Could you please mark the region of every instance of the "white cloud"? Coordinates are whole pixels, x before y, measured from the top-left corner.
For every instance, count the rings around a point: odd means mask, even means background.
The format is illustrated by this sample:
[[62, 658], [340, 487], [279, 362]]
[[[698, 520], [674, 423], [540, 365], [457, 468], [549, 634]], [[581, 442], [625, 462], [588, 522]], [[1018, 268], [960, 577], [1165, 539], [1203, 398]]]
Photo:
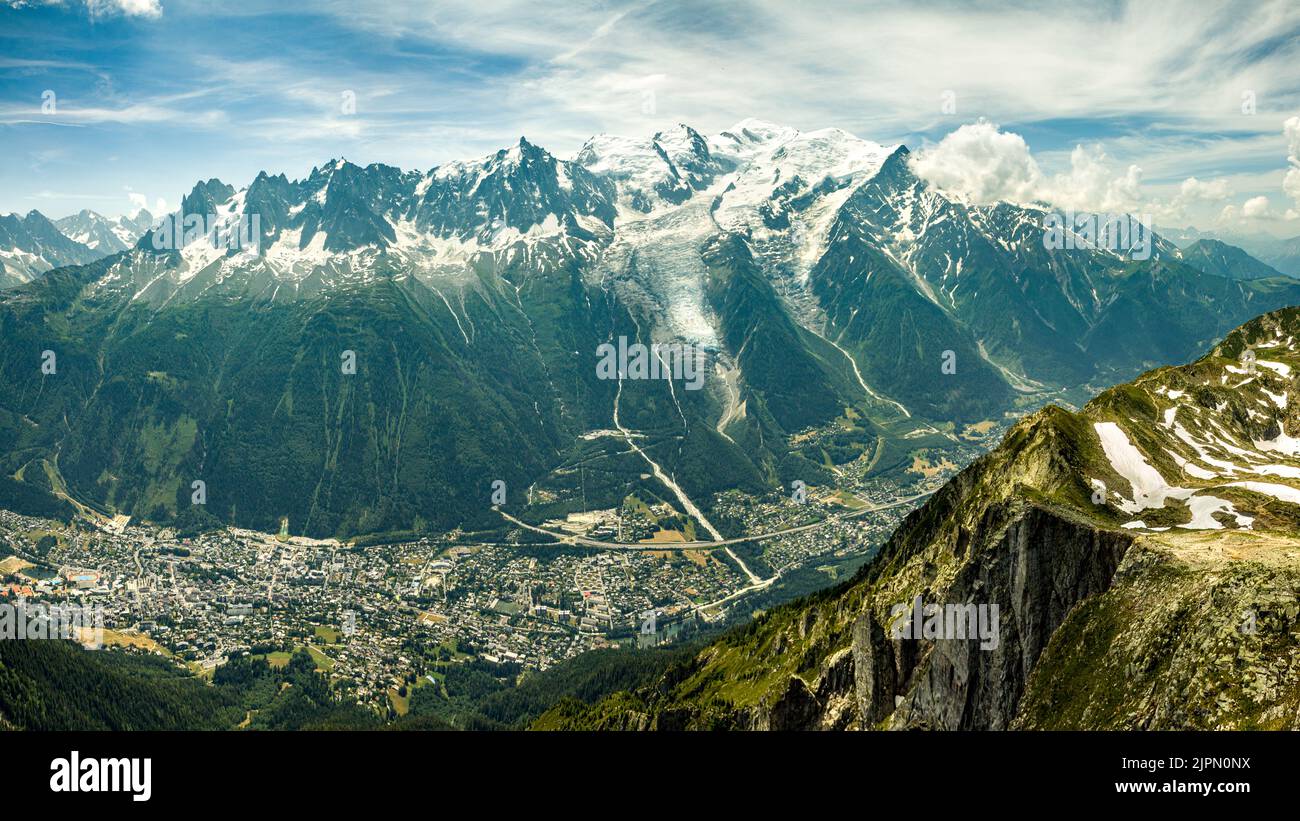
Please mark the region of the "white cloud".
[[[952, 196], [977, 204], [1006, 201], [1024, 204], [1039, 203], [1062, 209], [1109, 214], [1124, 213], [1149, 216], [1167, 226], [1203, 220], [1222, 226], [1240, 228], [1244, 222], [1260, 223], [1276, 220], [1279, 216], [1266, 196], [1254, 196], [1239, 206], [1228, 203], [1216, 213], [1213, 209], [1233, 196], [1233, 185], [1225, 178], [1205, 179], [1188, 176], [1166, 197], [1151, 196], [1143, 187], [1143, 171], [1137, 164], [1115, 164], [1101, 145], [1076, 145], [1069, 155], [1069, 168], [1053, 175], [1046, 172], [1021, 135], [1003, 131], [993, 124], [982, 122], [960, 126], [937, 143], [914, 153], [911, 164], [916, 174]], [[1287, 185], [1295, 186], [1300, 194], [1300, 166], [1289, 171]], [[1287, 211], [1286, 219], [1296, 219], [1300, 207]]]
[[102, 106], [81, 107], [76, 100], [69, 102], [60, 99], [56, 113], [44, 113], [38, 104], [0, 108], [0, 124], [14, 124], [40, 122], [55, 125], [84, 126], [106, 123], [141, 124], [175, 123], [193, 127], [210, 127], [222, 125], [227, 121], [224, 110], [212, 109], [196, 112], [155, 102], [134, 103], [114, 108]]
[[1154, 198], [1144, 203], [1144, 210], [1151, 212], [1165, 225], [1186, 224], [1189, 220], [1189, 214], [1193, 212], [1204, 214], [1212, 213], [1209, 208], [1232, 197], [1232, 187], [1227, 179], [1202, 180], [1193, 176], [1182, 181], [1173, 197], [1166, 201]]
[[1224, 207], [1220, 212], [1216, 222], [1221, 226], [1241, 228], [1244, 223], [1251, 223], [1266, 222], [1276, 220], [1278, 216], [1266, 196], [1260, 195], [1247, 199], [1240, 207], [1230, 204]]
[[1241, 214], [1243, 219], [1252, 220], [1256, 220], [1271, 219], [1275, 217], [1268, 199], [1266, 196], [1261, 195], [1249, 199], [1242, 205]]
[[[1095, 9], [1084, 22], [1053, 7], [1009, 2], [924, 4], [822, 0], [814, 9], [784, 0], [741, 0], [726, 4], [694, 4], [681, 0], [574, 0], [558, 5], [519, 0], [467, 3], [450, 0], [388, 0], [384, 3], [314, 0], [311, 13], [327, 15], [378, 59], [310, 59], [297, 50], [226, 51], [208, 31], [253, 26], [281, 11], [269, 0], [191, 5], [166, 41], [179, 69], [207, 69], [204, 60], [248, 59], [246, 77], [211, 76], [223, 112], [205, 121], [229, 135], [231, 162], [306, 167], [341, 153], [415, 168], [482, 154], [511, 143], [522, 133], [557, 154], [571, 153], [595, 132], [647, 135], [681, 121], [709, 134], [751, 115], [808, 130], [836, 126], [881, 143], [917, 144], [982, 116], [1030, 136], [1038, 151], [992, 135], [967, 134], [947, 147], [951, 161], [962, 151], [988, 150], [989, 166], [965, 173], [932, 157], [933, 176], [986, 197], [1051, 197], [1098, 207], [1131, 203], [1140, 189], [1158, 192], [1168, 207], [1211, 216], [1222, 200], [1180, 197], [1183, 180], [1225, 178], [1242, 197], [1278, 190], [1276, 167], [1269, 179], [1245, 179], [1265, 151], [1277, 152], [1278, 111], [1300, 111], [1300, 5], [1293, 0], [1260, 0], [1248, 15], [1230, 4], [1114, 2]], [[124, 87], [138, 100], [183, 111], [179, 118], [105, 101], [82, 122], [133, 122], [157, 140], [161, 123], [189, 130], [203, 111], [144, 98], [141, 89]], [[63, 0], [143, 21], [163, 13], [159, 0]], [[357, 90], [358, 113], [345, 120], [336, 107], [340, 88]], [[454, 55], [454, 70], [435, 70], [411, 55]], [[1258, 115], [1246, 117], [1240, 105], [1246, 89], [1258, 94]], [[948, 88], [956, 93], [956, 117], [943, 115], [939, 97]], [[1064, 146], [1050, 136], [1078, 126]], [[652, 113], [642, 107], [646, 90], [655, 92]], [[1089, 145], [1103, 139], [1107, 155]]]
[[1193, 177], [1189, 177], [1181, 184], [1176, 200], [1182, 203], [1207, 202], [1214, 202], [1226, 199], [1231, 196], [1231, 190], [1226, 180], [1220, 179], [1209, 181], [1203, 181]]
[[1037, 199], [1043, 185], [1043, 175], [1023, 138], [1018, 134], [1003, 132], [993, 124], [982, 122], [962, 126], [947, 135], [936, 145], [916, 152], [911, 161], [914, 173], [943, 190], [978, 204], [985, 204], [1003, 200], [1024, 203]]
[[1288, 169], [1283, 178], [1283, 192], [1295, 202], [1297, 208], [1300, 208], [1300, 167], [1292, 167]]
[[[1079, 40], [1079, 20], [1054, 8], [998, 3], [937, 5], [826, 0], [814, 9], [784, 0], [754, 0], [702, 6], [675, 0], [573, 0], [559, 7], [522, 0], [467, 4], [450, 0], [368, 6], [339, 0], [319, 0], [321, 8], [373, 40], [418, 38], [506, 56], [527, 65], [509, 91], [492, 97], [493, 108], [512, 114], [505, 121], [537, 120], [545, 128], [534, 136], [559, 152], [577, 149], [564, 141], [599, 132], [642, 134], [681, 120], [707, 133], [752, 116], [809, 129], [837, 126], [886, 144], [946, 125], [939, 97], [948, 88], [956, 93], [958, 123], [982, 117], [995, 122], [1033, 123], [1060, 118], [1140, 118], [1161, 128], [1138, 132], [1150, 144], [1177, 136], [1253, 132], [1263, 120], [1241, 114], [1242, 91], [1256, 90], [1261, 113], [1300, 98], [1295, 80], [1300, 62], [1300, 39], [1280, 36], [1300, 27], [1300, 6], [1289, 0], [1266, 0], [1251, 14], [1207, 3], [1118, 2], [1087, 17], [1088, 38]], [[657, 120], [648, 124], [629, 82], [657, 74]]]
[[[128, 190], [127, 196], [131, 204], [128, 215], [132, 217], [136, 215], [143, 209], [148, 209], [148, 199], [144, 194], [137, 192]], [[169, 209], [165, 198], [159, 197], [155, 200], [154, 207], [151, 212], [152, 215], [159, 216], [169, 213]]]
[[[97, 19], [118, 16], [154, 19], [161, 17], [163, 11], [160, 0], [83, 0], [92, 19]], [[3, 0], [4, 4], [16, 9], [50, 6], [65, 6], [69, 0]]]
[[1300, 210], [1300, 116], [1292, 116], [1284, 122], [1283, 130], [1288, 146], [1288, 154], [1287, 159], [1289, 166], [1283, 178], [1283, 192], [1295, 203], [1295, 207], [1287, 211], [1286, 220], [1296, 219]]
[[[1300, 219], [1300, 116], [1291, 116], [1283, 122], [1282, 129], [1287, 151], [1287, 167], [1282, 180], [1282, 193], [1295, 204], [1279, 214], [1267, 195], [1258, 195], [1248, 198], [1241, 206], [1227, 205], [1219, 213], [1216, 222], [1221, 226], [1244, 228], [1244, 223], [1255, 223], [1251, 228], [1259, 229], [1258, 223], [1276, 222], [1280, 220], [1291, 221]], [[1266, 150], [1265, 146], [1259, 146], [1258, 150]], [[1265, 176], [1272, 179], [1277, 179], [1270, 174]], [[1257, 189], [1264, 186], [1251, 186]]]
[[98, 18], [115, 16], [136, 17], [155, 19], [161, 17], [163, 9], [159, 0], [86, 0], [88, 10], [92, 18]]
[[1136, 212], [1142, 205], [1141, 168], [1130, 164], [1122, 175], [1117, 176], [1100, 144], [1089, 147], [1079, 145], [1071, 152], [1071, 168], [1068, 173], [1056, 175], [1042, 195], [1042, 199], [1067, 208], [1105, 213], [1119, 213]]
[[1076, 146], [1070, 154], [1070, 170], [1050, 176], [1045, 174], [1020, 134], [1002, 131], [992, 123], [980, 122], [962, 126], [945, 136], [939, 143], [916, 152], [911, 162], [915, 173], [947, 193], [978, 204], [1006, 201], [1020, 203], [1044, 202], [1064, 208], [1103, 213], [1136, 212], [1142, 204], [1141, 169], [1133, 164], [1121, 173], [1114, 167], [1101, 146]]

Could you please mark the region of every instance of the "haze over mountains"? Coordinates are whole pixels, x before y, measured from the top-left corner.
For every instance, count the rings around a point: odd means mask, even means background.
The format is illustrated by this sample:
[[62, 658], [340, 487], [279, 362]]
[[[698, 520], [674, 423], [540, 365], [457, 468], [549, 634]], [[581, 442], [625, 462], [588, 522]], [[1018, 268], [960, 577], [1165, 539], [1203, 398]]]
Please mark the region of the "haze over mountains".
[[[1055, 400], [1074, 401], [1161, 363], [1191, 359], [1239, 322], [1300, 299], [1300, 285], [1230, 247], [1179, 248], [1156, 236], [1149, 259], [1134, 260], [1128, 248], [1047, 248], [1043, 240], [1044, 208], [1011, 205], [973, 206], [946, 196], [912, 172], [907, 148], [872, 143], [834, 128], [808, 133], [749, 119], [711, 137], [682, 125], [646, 139], [595, 136], [569, 161], [525, 140], [486, 157], [419, 172], [333, 160], [299, 181], [264, 172], [242, 189], [216, 179], [200, 182], [182, 201], [181, 214], [203, 216], [217, 233], [246, 237], [239, 247], [215, 247], [207, 237], [145, 232], [132, 247], [102, 257], [140, 227], [83, 214], [59, 221], [74, 243], [36, 213], [17, 221], [5, 245], [25, 249], [19, 281], [63, 265], [0, 297], [6, 341], [0, 366], [0, 435], [6, 475], [93, 507], [166, 521], [189, 504], [191, 478], [208, 483], [208, 510], [225, 521], [271, 530], [287, 515], [293, 532], [344, 536], [498, 521], [484, 500], [495, 479], [516, 490], [510, 505], [564, 496], [578, 479], [568, 467], [581, 462], [584, 491], [614, 499], [651, 463], [702, 505], [715, 490], [769, 489], [821, 471], [826, 456], [801, 449], [791, 436], [808, 429], [845, 425], [856, 453], [875, 452], [871, 470], [895, 469], [909, 446], [950, 442], [963, 428]], [[696, 345], [707, 357], [705, 390], [684, 391], [665, 381], [600, 380], [593, 366], [598, 345], [618, 338]], [[41, 371], [41, 352], [57, 353], [57, 374]], [[339, 368], [348, 351], [356, 355], [356, 373]], [[616, 446], [640, 440], [640, 453]]]
[[1221, 241], [1228, 242], [1252, 255], [1260, 261], [1281, 272], [1290, 276], [1300, 276], [1300, 237], [1279, 238], [1261, 234], [1242, 234], [1230, 231], [1214, 234], [1203, 232], [1190, 228], [1183, 228], [1169, 233], [1170, 239], [1181, 247], [1186, 247], [1200, 240]]

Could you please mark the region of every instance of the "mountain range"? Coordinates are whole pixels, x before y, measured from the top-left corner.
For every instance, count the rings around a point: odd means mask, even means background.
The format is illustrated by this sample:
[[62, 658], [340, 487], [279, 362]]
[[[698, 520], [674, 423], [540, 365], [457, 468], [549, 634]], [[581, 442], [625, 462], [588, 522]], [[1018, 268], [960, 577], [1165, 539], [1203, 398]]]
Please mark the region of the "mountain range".
[[0, 288], [8, 288], [25, 283], [53, 268], [76, 264], [84, 264], [131, 247], [154, 221], [148, 211], [142, 209], [132, 217], [124, 216], [111, 220], [89, 210], [52, 222], [38, 211], [32, 210], [24, 216], [13, 214], [0, 216]]
[[56, 220], [54, 224], [63, 233], [71, 239], [102, 255], [106, 255], [127, 250], [136, 244], [141, 236], [150, 228], [154, 221], [153, 215], [146, 209], [141, 209], [132, 215], [122, 215], [112, 220], [86, 208], [76, 214]]
[[1289, 276], [1300, 276], [1300, 237], [1280, 238], [1265, 234], [1228, 231], [1206, 233], [1190, 227], [1168, 232], [1168, 238], [1180, 247], [1186, 247], [1200, 240], [1228, 242], [1251, 255], [1268, 266]]
[[[344, 536], [501, 524], [486, 500], [495, 481], [512, 489], [505, 507], [574, 505], [579, 483], [588, 503], [614, 505], [638, 482], [698, 500], [704, 531], [712, 493], [730, 488], [761, 491], [826, 471], [828, 454], [799, 444], [802, 431], [839, 430], [845, 446], [833, 465], [863, 457], [869, 471], [897, 470], [917, 447], [944, 447], [970, 425], [1012, 417], [1052, 399], [1072, 404], [1155, 365], [1192, 358], [1248, 317], [1300, 301], [1300, 284], [1224, 247], [1180, 248], [1157, 235], [1149, 260], [1099, 242], [1054, 250], [1043, 239], [1047, 208], [1007, 204], [975, 206], [937, 190], [914, 173], [906, 147], [879, 145], [833, 128], [808, 133], [749, 119], [712, 136], [681, 125], [644, 140], [598, 135], [567, 161], [524, 139], [491, 155], [422, 172], [333, 160], [298, 181], [263, 172], [242, 189], [213, 178], [193, 186], [175, 219], [155, 222], [129, 250], [66, 259], [37, 278], [62, 238], [71, 254], [129, 237], [83, 214], [62, 223], [85, 242], [71, 242], [36, 213], [17, 221], [34, 260], [15, 278], [32, 281], [0, 293], [0, 451], [7, 480], [96, 510], [168, 521], [191, 505], [193, 481], [206, 483], [208, 512], [225, 521], [273, 531], [286, 516], [294, 533]], [[598, 346], [618, 339], [689, 344], [706, 359], [704, 390], [690, 391], [665, 380], [602, 380], [594, 369]], [[172, 230], [188, 217], [202, 218], [200, 231]]]

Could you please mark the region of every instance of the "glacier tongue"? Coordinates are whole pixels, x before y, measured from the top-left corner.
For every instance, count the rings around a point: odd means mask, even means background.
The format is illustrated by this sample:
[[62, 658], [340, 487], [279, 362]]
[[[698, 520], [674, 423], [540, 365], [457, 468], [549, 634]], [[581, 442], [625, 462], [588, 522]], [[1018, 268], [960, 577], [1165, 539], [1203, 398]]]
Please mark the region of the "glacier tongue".
[[707, 239], [717, 231], [709, 212], [715, 189], [710, 190], [674, 209], [662, 210], [637, 218], [620, 217], [613, 240], [596, 271], [602, 280], [613, 282], [623, 300], [659, 320], [661, 338], [675, 339], [713, 350], [720, 348], [718, 332], [710, 315], [705, 293], [706, 269], [700, 251]]

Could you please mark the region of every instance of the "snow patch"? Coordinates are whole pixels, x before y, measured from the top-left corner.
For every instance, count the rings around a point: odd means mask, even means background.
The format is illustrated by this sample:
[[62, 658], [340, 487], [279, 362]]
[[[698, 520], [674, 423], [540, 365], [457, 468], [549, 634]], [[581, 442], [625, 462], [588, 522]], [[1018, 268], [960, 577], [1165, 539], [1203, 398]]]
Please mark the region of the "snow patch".
[[1275, 498], [1288, 503], [1300, 504], [1300, 490], [1291, 486], [1272, 483], [1248, 481], [1232, 482], [1229, 486], [1239, 487]]
[[1129, 481], [1134, 493], [1134, 501], [1122, 500], [1120, 506], [1123, 511], [1132, 513], [1147, 509], [1164, 507], [1166, 499], [1175, 499], [1185, 502], [1191, 514], [1191, 521], [1178, 526], [1184, 529], [1222, 529], [1223, 525], [1213, 517], [1213, 513], [1224, 513], [1234, 517], [1239, 527], [1249, 528], [1254, 518], [1238, 514], [1230, 501], [1207, 495], [1195, 496], [1195, 489], [1171, 486], [1131, 442], [1120, 427], [1111, 421], [1093, 424], [1106, 455], [1117, 474]]

